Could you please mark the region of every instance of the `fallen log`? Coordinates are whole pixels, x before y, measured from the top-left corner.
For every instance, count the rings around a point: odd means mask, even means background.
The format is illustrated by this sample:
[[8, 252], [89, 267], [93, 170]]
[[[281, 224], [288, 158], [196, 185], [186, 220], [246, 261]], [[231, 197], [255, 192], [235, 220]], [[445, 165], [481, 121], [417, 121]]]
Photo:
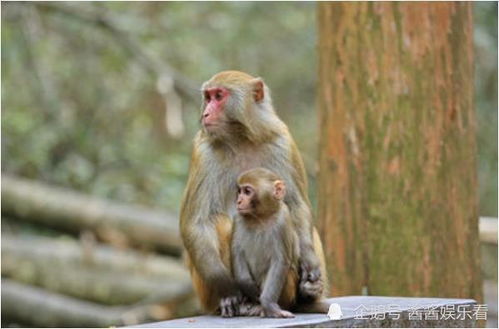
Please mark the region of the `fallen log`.
[[85, 302], [55, 294], [51, 294], [41, 289], [27, 286], [8, 280], [2, 279], [2, 289], [1, 293], [2, 301], [2, 324], [6, 321], [19, 321], [30, 325], [42, 327], [69, 327], [75, 324], [86, 327], [106, 327], [120, 323], [115, 314], [97, 304]]
[[116, 269], [104, 269], [89, 264], [73, 262], [67, 262], [62, 258], [46, 257], [41, 254], [33, 254], [14, 251], [12, 241], [4, 242], [2, 237], [2, 264], [1, 271], [2, 275], [21, 282], [42, 287], [52, 291], [83, 299], [111, 305], [121, 305], [135, 303], [145, 299], [164, 302], [191, 297], [193, 296], [192, 288], [187, 271], [184, 271], [184, 277], [148, 276]]
[[49, 292], [42, 289], [22, 284], [6, 279], [1, 280], [2, 289], [1, 293], [2, 301], [1, 313], [2, 317], [2, 325], [16, 321], [36, 327], [104, 327], [130, 325], [161, 318], [165, 319], [175, 317], [179, 314], [186, 314], [186, 308], [193, 306], [181, 299], [175, 303], [143, 305], [128, 307], [111, 307], [80, 300], [66, 296]]
[[178, 223], [176, 216], [160, 211], [138, 206], [133, 206], [108, 200], [104, 200], [67, 189], [47, 185], [42, 183], [3, 174], [1, 185], [2, 213], [26, 220], [75, 233], [84, 230], [91, 230], [102, 240], [113, 244], [124, 245], [132, 244], [149, 248], [155, 248], [171, 254], [179, 255], [181, 251], [181, 242], [179, 234]]
[[68, 238], [52, 238], [22, 235], [2, 234], [2, 257], [13, 257], [20, 260], [50, 262], [59, 262], [67, 264], [84, 265], [89, 265], [104, 270], [108, 270], [121, 271], [143, 275], [156, 276], [172, 280], [184, 280], [188, 277], [188, 273], [180, 260], [166, 256], [162, 256], [152, 253], [145, 253], [132, 250], [124, 250], [97, 243], [83, 244], [83, 245], [76, 240]]
[[42, 287], [52, 291], [83, 299], [111, 305], [121, 305], [139, 302], [146, 298], [156, 301], [160, 300], [165, 301], [182, 297], [192, 296], [192, 288], [190, 283], [186, 281], [175, 281], [167, 279], [162, 280], [143, 277], [122, 272], [99, 271], [81, 266], [66, 266], [62, 263], [46, 262], [31, 262], [2, 256], [2, 276], [12, 278], [17, 281]]

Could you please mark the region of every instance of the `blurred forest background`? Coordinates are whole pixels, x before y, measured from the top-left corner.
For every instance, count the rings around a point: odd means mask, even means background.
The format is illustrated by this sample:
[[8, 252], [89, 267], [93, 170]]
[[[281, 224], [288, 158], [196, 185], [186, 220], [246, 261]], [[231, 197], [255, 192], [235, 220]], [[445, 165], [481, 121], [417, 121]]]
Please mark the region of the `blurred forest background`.
[[[310, 180], [310, 197], [316, 205], [317, 150], [318, 130], [316, 107], [317, 58], [316, 53], [316, 8], [314, 3], [235, 2], [197, 3], [167, 2], [100, 2], [38, 3], [2, 3], [2, 173], [69, 188], [100, 198], [161, 209], [177, 214], [188, 171], [192, 138], [199, 127], [200, 101], [199, 89], [202, 82], [220, 70], [235, 69], [262, 76], [270, 87], [278, 114], [288, 125], [302, 153]], [[497, 2], [474, 3], [475, 70], [480, 216], [497, 217]], [[2, 216], [2, 233], [35, 233], [54, 237], [61, 233]], [[95, 322], [99, 327], [108, 322]]]
[[[3, 104], [2, 131], [2, 167], [5, 172], [73, 188], [102, 197], [163, 207], [177, 211], [187, 175], [192, 138], [199, 127], [200, 85], [219, 70], [237, 69], [261, 75], [271, 87], [279, 114], [290, 127], [306, 157], [311, 176], [315, 176], [316, 141], [315, 100], [316, 65], [315, 50], [315, 9], [313, 3], [278, 4], [236, 3], [119, 3], [93, 2], [55, 5], [3, 4], [2, 19]], [[144, 56], [172, 67], [190, 82], [193, 97], [182, 97], [182, 119], [185, 125], [185, 133], [177, 139], [168, 134], [165, 124], [165, 104], [157, 85], [162, 71], [152, 71]], [[134, 49], [129, 51], [129, 40], [133, 40]], [[100, 23], [102, 16], [108, 26]]]
[[[314, 180], [316, 172], [317, 128], [315, 112], [316, 57], [315, 8], [314, 3], [135, 3], [94, 2], [66, 4], [31, 4], [3, 3], [2, 10], [2, 171], [72, 188], [101, 197], [162, 207], [177, 211], [186, 179], [192, 136], [197, 132], [200, 100], [196, 88], [213, 74], [224, 69], [237, 69], [261, 75], [272, 89], [277, 112], [289, 126], [304, 156], [312, 184], [310, 191], [314, 200]], [[478, 115], [480, 214], [497, 217], [497, 3], [475, 3], [476, 107]], [[165, 104], [161, 91], [161, 69], [155, 63], [166, 64], [174, 69], [192, 92], [182, 96], [181, 116], [186, 130], [176, 138], [167, 132]]]

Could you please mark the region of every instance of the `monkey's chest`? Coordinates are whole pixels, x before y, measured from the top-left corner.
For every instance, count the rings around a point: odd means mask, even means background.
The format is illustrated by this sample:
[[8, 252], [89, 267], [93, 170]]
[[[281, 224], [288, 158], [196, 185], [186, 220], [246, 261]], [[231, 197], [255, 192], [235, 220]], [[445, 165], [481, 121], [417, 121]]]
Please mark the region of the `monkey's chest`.
[[220, 152], [213, 155], [218, 161], [211, 163], [207, 163], [208, 170], [205, 187], [207, 188], [206, 195], [210, 195], [212, 200], [222, 201], [224, 203], [214, 205], [214, 208], [228, 213], [231, 217], [235, 214], [236, 204], [237, 178], [242, 172], [259, 167], [263, 167], [272, 171], [280, 176], [290, 184], [289, 177], [290, 167], [286, 149], [279, 147], [267, 146], [256, 147], [229, 153]]
[[[246, 153], [239, 154], [232, 157], [222, 164], [216, 174], [213, 181], [214, 186], [220, 187], [225, 193], [224, 199], [225, 203], [224, 209], [227, 209], [231, 216], [235, 214], [236, 204], [237, 179], [239, 175], [245, 171], [259, 167], [264, 167], [272, 160], [262, 152], [255, 151]], [[224, 187], [220, 186], [224, 184]]]
[[278, 248], [277, 244], [278, 244], [273, 234], [268, 234], [263, 233], [259, 234], [251, 234], [247, 237], [251, 240], [246, 242], [245, 257], [251, 273], [260, 287], [263, 283], [269, 270], [273, 260], [277, 257], [283, 257], [277, 253]]
[[232, 165], [233, 169], [237, 175], [245, 171], [262, 166], [270, 160], [264, 152], [256, 150], [247, 152], [241, 153], [233, 157], [232, 161]]

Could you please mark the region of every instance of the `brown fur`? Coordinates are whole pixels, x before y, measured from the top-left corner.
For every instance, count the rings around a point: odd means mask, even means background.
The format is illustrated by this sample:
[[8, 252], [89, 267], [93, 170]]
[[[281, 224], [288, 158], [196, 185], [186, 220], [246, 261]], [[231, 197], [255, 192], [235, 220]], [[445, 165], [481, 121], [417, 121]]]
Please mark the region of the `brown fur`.
[[289, 310], [295, 305], [296, 301], [297, 284], [299, 277], [296, 268], [287, 273], [287, 278], [280, 297], [278, 303], [283, 309]]
[[313, 228], [313, 241], [314, 249], [317, 255], [319, 255], [320, 266], [320, 270], [323, 276], [323, 285], [324, 283], [323, 292], [323, 297], [326, 297], [326, 295], [329, 290], [329, 281], [327, 276], [326, 265], [323, 248], [320, 238], [320, 237], [316, 228]]
[[[191, 262], [188, 255], [185, 255], [186, 265], [190, 271], [194, 289], [200, 301], [203, 310], [209, 313], [213, 313], [218, 307], [220, 297], [212, 287], [208, 286], [200, 276]], [[296, 300], [297, 284], [299, 278], [297, 271], [290, 271], [283, 289], [283, 291], [279, 299], [279, 305], [286, 309], [294, 309]], [[227, 230], [228, 226], [226, 222], [230, 222], [230, 228], [232, 231], [232, 225], [229, 219], [219, 226], [224, 226], [224, 229], [217, 229], [218, 234], [218, 240], [221, 241], [220, 246], [220, 254], [225, 256], [221, 258], [225, 266], [230, 268], [230, 246], [229, 242], [232, 232]], [[317, 231], [314, 227], [314, 247], [321, 261], [321, 271], [325, 274], [325, 261], [322, 244]], [[325, 286], [329, 280], [324, 277]], [[313, 309], [317, 312], [322, 313], [322, 309], [317, 310]], [[298, 311], [307, 312], [303, 308]], [[314, 313], [310, 311], [306, 313]]]
[[[277, 173], [286, 182], [288, 193], [284, 200], [289, 209], [290, 215], [299, 238], [300, 252], [300, 261], [312, 269], [320, 269], [322, 277], [320, 284], [327, 284], [322, 246], [312, 226], [312, 217], [307, 192], [307, 180], [302, 158], [285, 124], [278, 118], [273, 109], [269, 90], [260, 78], [255, 78], [245, 73], [234, 71], [228, 71], [217, 74], [202, 87], [223, 86], [230, 90], [231, 97], [226, 104], [225, 116], [219, 130], [209, 131], [204, 127], [195, 137], [188, 179], [180, 211], [180, 231], [187, 253], [187, 263], [192, 275], [193, 283], [205, 311], [212, 312], [218, 308], [221, 297], [238, 293], [231, 275], [229, 242], [231, 234], [231, 222], [229, 211], [234, 199], [233, 189], [238, 175], [245, 170], [257, 167], [265, 167]], [[259, 83], [263, 84], [263, 100], [255, 101], [252, 88]], [[294, 284], [288, 283], [285, 290], [289, 293]], [[299, 285], [298, 291], [306, 294], [306, 289]]]

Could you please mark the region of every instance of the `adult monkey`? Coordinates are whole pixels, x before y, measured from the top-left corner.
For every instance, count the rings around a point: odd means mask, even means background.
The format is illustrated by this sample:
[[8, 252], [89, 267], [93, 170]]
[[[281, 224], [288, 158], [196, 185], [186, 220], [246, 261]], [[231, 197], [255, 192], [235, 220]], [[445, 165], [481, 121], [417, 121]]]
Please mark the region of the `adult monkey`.
[[[202, 85], [203, 99], [201, 122], [202, 128], [195, 137], [188, 180], [181, 207], [180, 220], [180, 231], [187, 253], [186, 261], [191, 273], [193, 284], [204, 310], [208, 312], [223, 311], [221, 315], [227, 315], [228, 308], [237, 307], [241, 294], [231, 274], [230, 240], [232, 229], [232, 217], [236, 213], [234, 192], [237, 178], [241, 172], [257, 167], [264, 167], [274, 172], [287, 182], [287, 193], [284, 201], [287, 205], [299, 240], [300, 254], [300, 275], [297, 301], [304, 303], [320, 299], [327, 284], [322, 246], [316, 230], [312, 225], [312, 216], [307, 191], [307, 180], [302, 158], [286, 126], [274, 112], [269, 91], [263, 80], [238, 71], [225, 71], [215, 75]], [[238, 314], [236, 310], [228, 314]]]

